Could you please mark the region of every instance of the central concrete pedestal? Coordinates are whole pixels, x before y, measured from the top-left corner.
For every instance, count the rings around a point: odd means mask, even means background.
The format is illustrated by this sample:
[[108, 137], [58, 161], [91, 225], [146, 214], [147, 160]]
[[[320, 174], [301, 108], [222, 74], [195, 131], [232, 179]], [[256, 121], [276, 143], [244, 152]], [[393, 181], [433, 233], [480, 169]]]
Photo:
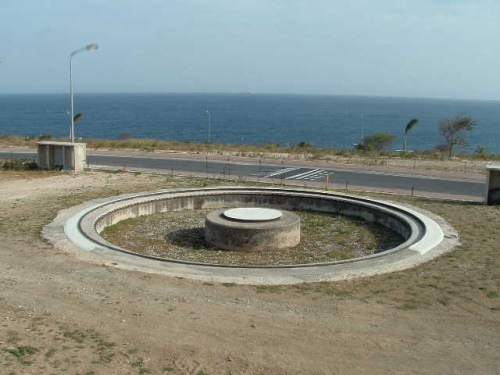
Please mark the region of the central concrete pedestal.
[[289, 248], [300, 244], [300, 218], [295, 214], [289, 211], [259, 208], [237, 208], [235, 209], [225, 209], [214, 211], [208, 214], [205, 219], [205, 239], [206, 243], [214, 247], [234, 251], [257, 251]]

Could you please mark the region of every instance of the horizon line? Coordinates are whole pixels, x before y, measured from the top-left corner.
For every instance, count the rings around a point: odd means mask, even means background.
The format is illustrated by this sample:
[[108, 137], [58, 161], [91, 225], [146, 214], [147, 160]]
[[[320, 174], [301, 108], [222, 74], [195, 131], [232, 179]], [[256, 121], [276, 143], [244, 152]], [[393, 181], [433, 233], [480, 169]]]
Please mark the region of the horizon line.
[[[222, 95], [275, 96], [289, 96], [334, 97], [370, 98], [383, 99], [404, 99], [427, 100], [441, 100], [464, 101], [477, 101], [500, 102], [500, 99], [487, 99], [443, 97], [409, 96], [372, 95], [362, 94], [336, 94], [314, 93], [293, 93], [271, 92], [246, 92], [228, 91], [226, 92], [216, 91], [133, 91], [111, 92], [100, 91], [98, 92], [79, 92], [78, 95], [165, 95]], [[66, 92], [0, 92], [0, 95], [70, 95]]]

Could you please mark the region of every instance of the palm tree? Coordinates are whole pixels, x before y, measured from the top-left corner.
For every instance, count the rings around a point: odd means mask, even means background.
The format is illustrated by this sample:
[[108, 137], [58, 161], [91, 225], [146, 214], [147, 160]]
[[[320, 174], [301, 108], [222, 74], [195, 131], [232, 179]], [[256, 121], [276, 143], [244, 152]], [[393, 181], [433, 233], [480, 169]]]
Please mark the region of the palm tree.
[[74, 119], [73, 122], [76, 123], [83, 115], [82, 113], [78, 113], [74, 115]]
[[412, 128], [419, 122], [419, 120], [415, 118], [408, 122], [408, 123], [405, 128], [404, 135], [404, 144], [403, 151], [407, 151], [407, 135]]

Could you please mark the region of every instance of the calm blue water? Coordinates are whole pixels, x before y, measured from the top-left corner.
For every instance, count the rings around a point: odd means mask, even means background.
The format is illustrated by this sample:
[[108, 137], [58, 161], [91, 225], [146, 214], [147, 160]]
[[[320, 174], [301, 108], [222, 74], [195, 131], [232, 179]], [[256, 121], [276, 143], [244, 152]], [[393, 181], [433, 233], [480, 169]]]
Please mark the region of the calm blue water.
[[[479, 145], [484, 146], [492, 153], [500, 154], [500, 102], [428, 99], [328, 96], [241, 94], [75, 94], [75, 113], [81, 112], [85, 115], [75, 126], [75, 135], [84, 139], [95, 138], [117, 139], [120, 133], [130, 133], [136, 138], [153, 138], [165, 140], [194, 141], [202, 142], [208, 140], [208, 109], [211, 114], [211, 143], [232, 143], [259, 144], [274, 142], [284, 146], [306, 141], [312, 142], [316, 147], [339, 148], [350, 148], [364, 135], [381, 132], [388, 132], [397, 136], [393, 150], [402, 148], [402, 133], [407, 122], [413, 118], [421, 120], [409, 134], [408, 149], [425, 150], [443, 142], [436, 126], [440, 119], [462, 113], [468, 114], [479, 121], [478, 127], [467, 136], [469, 143], [466, 151], [473, 152]], [[57, 137], [67, 135], [69, 131], [69, 95], [65, 94], [41, 95], [0, 95], [0, 134], [36, 135], [51, 134]]]

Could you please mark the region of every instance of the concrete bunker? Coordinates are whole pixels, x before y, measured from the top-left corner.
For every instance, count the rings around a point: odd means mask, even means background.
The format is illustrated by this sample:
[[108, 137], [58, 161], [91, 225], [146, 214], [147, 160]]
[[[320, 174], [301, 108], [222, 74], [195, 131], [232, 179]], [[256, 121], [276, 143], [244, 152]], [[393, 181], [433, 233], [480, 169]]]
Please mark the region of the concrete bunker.
[[487, 173], [486, 194], [486, 198], [485, 200], [487, 205], [500, 205], [500, 165], [487, 165]]
[[82, 172], [86, 166], [86, 143], [59, 142], [47, 141], [46, 142], [37, 142], [37, 155], [39, 168], [46, 169], [72, 170], [76, 172]]

